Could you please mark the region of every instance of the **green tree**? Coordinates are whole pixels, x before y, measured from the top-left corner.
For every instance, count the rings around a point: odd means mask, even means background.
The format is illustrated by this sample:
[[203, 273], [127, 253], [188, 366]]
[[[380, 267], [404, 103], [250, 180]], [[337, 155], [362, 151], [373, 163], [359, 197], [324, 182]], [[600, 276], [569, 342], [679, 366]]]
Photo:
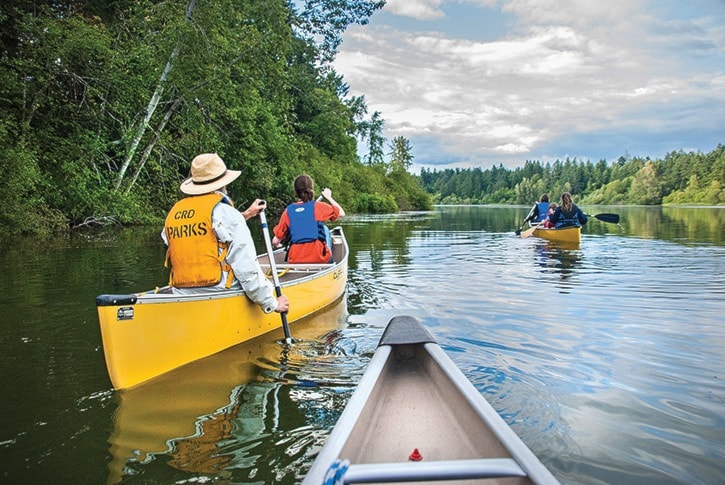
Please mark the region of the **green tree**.
[[414, 158], [412, 154], [412, 148], [408, 139], [402, 136], [397, 136], [392, 141], [390, 145], [391, 150], [390, 157], [390, 169], [392, 172], [401, 171], [407, 171], [410, 167]]
[[633, 204], [648, 205], [658, 204], [662, 201], [661, 184], [657, 175], [654, 163], [648, 161], [635, 175], [632, 181], [629, 191], [629, 199]]
[[303, 33], [303, 37], [309, 42], [316, 45], [319, 59], [325, 63], [333, 60], [342, 41], [341, 35], [350, 24], [366, 25], [370, 16], [385, 5], [386, 1], [348, 0], [337, 0], [333, 1], [317, 0], [304, 0], [300, 2], [290, 2], [290, 6], [294, 25]]
[[384, 150], [385, 138], [383, 134], [384, 120], [383, 120], [379, 111], [375, 111], [372, 116], [369, 122], [365, 123], [365, 136], [368, 140], [368, 152], [365, 158], [368, 165], [384, 165]]

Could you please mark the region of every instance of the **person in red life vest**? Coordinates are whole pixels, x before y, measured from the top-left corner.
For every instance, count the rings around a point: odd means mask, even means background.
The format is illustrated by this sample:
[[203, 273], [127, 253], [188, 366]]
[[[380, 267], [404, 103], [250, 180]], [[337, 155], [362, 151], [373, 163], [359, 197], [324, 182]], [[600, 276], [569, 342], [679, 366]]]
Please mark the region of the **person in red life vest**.
[[242, 214], [235, 208], [226, 191], [226, 186], [240, 176], [240, 171], [228, 170], [223, 160], [216, 153], [206, 153], [194, 158], [191, 165], [191, 176], [181, 184], [180, 191], [190, 196], [178, 201], [167, 214], [162, 238], [168, 246], [167, 260], [171, 265], [169, 285], [174, 293], [198, 293], [231, 289], [241, 290], [266, 313], [274, 311], [281, 313], [289, 311], [289, 299], [285, 296], [276, 297], [274, 286], [265, 276], [257, 260], [255, 247], [246, 220], [258, 215], [264, 207], [264, 202], [257, 198]]
[[326, 221], [334, 221], [345, 215], [345, 211], [332, 197], [331, 189], [327, 188], [322, 190], [322, 195], [328, 200], [330, 204], [314, 200], [314, 187], [312, 178], [308, 175], [302, 174], [295, 179], [293, 184], [298, 200], [285, 209], [278, 224], [273, 229], [274, 234], [273, 243], [274, 247], [280, 247], [282, 242], [289, 238], [290, 245], [287, 255], [287, 262], [292, 263], [330, 263], [332, 260], [330, 231], [325, 224]]
[[545, 218], [541, 223], [541, 226], [545, 228], [553, 228], [556, 226], [551, 222], [550, 218], [555, 212], [558, 206], [557, 202], [553, 202], [549, 205], [549, 209]]

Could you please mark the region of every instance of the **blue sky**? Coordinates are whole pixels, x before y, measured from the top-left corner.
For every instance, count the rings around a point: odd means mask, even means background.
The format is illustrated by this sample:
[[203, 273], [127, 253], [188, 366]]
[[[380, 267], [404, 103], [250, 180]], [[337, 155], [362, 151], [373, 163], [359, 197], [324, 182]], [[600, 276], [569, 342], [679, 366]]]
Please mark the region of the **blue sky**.
[[725, 0], [388, 0], [384, 9], [375, 13], [367, 25], [348, 28], [334, 67], [350, 87], [352, 95], [364, 95], [370, 112], [379, 111], [385, 122], [385, 137], [404, 136], [410, 140], [414, 157], [413, 173], [422, 168], [488, 167], [502, 163], [508, 167], [520, 166], [527, 160], [550, 161], [567, 158], [614, 161], [622, 155], [660, 158], [672, 150], [709, 152], [725, 140]]

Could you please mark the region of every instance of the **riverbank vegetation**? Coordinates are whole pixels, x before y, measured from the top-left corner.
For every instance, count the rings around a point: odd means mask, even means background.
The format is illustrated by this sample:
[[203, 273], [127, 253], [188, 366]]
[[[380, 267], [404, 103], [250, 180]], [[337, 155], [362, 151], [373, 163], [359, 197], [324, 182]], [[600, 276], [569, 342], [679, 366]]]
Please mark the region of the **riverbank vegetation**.
[[106, 0], [38, 2], [7, 0], [0, 5], [0, 233], [5, 234], [52, 235], [74, 228], [110, 224], [159, 224], [179, 195], [179, 183], [188, 176], [190, 159], [202, 152], [218, 152], [231, 169], [241, 170], [243, 176], [228, 188], [232, 197], [243, 208], [256, 197], [268, 199], [271, 222], [293, 198], [291, 185], [296, 174], [309, 173], [319, 191], [328, 186], [348, 213], [430, 209], [432, 203], [531, 203], [542, 193], [572, 192], [581, 204], [725, 204], [724, 148], [721, 144], [709, 154], [672, 152], [662, 160], [623, 157], [614, 163], [568, 160], [551, 163], [529, 162], [513, 171], [502, 166], [410, 173], [413, 149], [406, 137], [384, 138], [382, 113], [369, 113], [364, 96], [351, 96], [343, 79], [331, 66], [347, 26], [364, 23], [385, 1], [290, 2], [281, 0], [259, 2], [178, 0]]
[[479, 168], [465, 169], [429, 170], [423, 169], [420, 176], [425, 189], [434, 196], [435, 202], [443, 204], [531, 204], [544, 193], [548, 193], [552, 200], [557, 200], [563, 191], [571, 192], [578, 203], [591, 205], [606, 204], [664, 205], [669, 204], [725, 205], [725, 146], [720, 144], [710, 153], [676, 151], [669, 153], [662, 159], [620, 157], [617, 161], [611, 164], [604, 160], [595, 163], [567, 159], [546, 164], [534, 161], [527, 161], [524, 166], [514, 169], [506, 169], [501, 165], [485, 170]]
[[[330, 186], [336, 199], [350, 212], [377, 212], [429, 208], [431, 201], [416, 177], [408, 172], [410, 150], [402, 154], [382, 136], [383, 121], [379, 112], [369, 114], [364, 97], [350, 96], [344, 80], [331, 67], [345, 29], [352, 24], [363, 24], [385, 1], [291, 2], [275, 0], [260, 2], [176, 0], [148, 1], [60, 0], [52, 2], [4, 1], [0, 9], [0, 224], [4, 234], [52, 234], [69, 228], [115, 221], [121, 224], [158, 223], [177, 199], [179, 183], [189, 175], [190, 159], [202, 152], [218, 152], [231, 169], [242, 170], [242, 177], [228, 188], [237, 205], [244, 206], [257, 197], [268, 199], [271, 218], [293, 199], [292, 182], [296, 175], [307, 172], [314, 178], [318, 192]], [[357, 141], [369, 144], [371, 156], [361, 161], [357, 153]]]

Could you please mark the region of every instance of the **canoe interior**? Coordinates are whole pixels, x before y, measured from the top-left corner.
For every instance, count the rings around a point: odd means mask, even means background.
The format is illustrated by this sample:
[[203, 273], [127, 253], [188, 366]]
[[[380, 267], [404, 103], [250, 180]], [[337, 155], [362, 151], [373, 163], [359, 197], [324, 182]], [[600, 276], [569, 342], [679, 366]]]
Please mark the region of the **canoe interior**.
[[[558, 484], [558, 482], [451, 360], [430, 334], [415, 317], [402, 316], [391, 319], [381, 338], [379, 345], [358, 385], [304, 480], [303, 485], [322, 484], [322, 478], [331, 474], [347, 483], [414, 483]], [[416, 450], [422, 457], [421, 461], [410, 460]]]
[[[481, 425], [481, 417], [422, 345], [400, 345], [392, 348], [388, 363], [384, 368], [358, 420], [340, 454], [354, 464], [367, 464], [409, 461], [409, 456], [416, 448], [426, 462], [436, 461], [487, 458], [512, 458], [509, 453], [489, 427]], [[485, 483], [518, 484], [532, 483], [528, 477], [512, 477], [508, 478], [487, 479]], [[445, 483], [480, 483], [480, 481], [454, 480]]]
[[385, 366], [360, 418], [341, 454], [355, 463], [372, 463], [408, 460], [410, 454], [416, 447], [427, 461], [488, 457], [493, 458], [507, 458], [511, 456], [488, 428], [480, 426], [480, 418], [422, 345], [404, 345], [394, 347], [389, 359], [395, 361]]
[[[281, 286], [294, 281], [330, 268], [342, 262], [347, 256], [347, 247], [343, 240], [341, 229], [337, 228], [332, 230], [332, 253], [333, 263], [327, 264], [313, 264], [291, 263], [285, 262], [286, 252], [283, 248], [274, 252], [274, 260]], [[263, 269], [269, 277], [271, 273], [268, 254], [265, 253], [258, 256], [258, 261]]]

